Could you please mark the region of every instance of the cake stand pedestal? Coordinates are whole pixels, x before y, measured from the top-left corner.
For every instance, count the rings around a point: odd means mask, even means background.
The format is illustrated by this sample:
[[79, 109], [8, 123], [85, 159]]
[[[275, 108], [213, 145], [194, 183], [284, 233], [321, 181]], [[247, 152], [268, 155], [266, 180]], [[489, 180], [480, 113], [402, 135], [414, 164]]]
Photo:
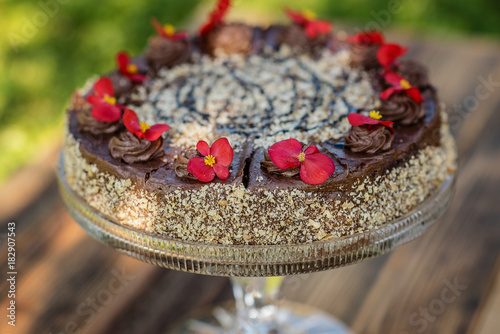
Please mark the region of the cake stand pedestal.
[[[340, 267], [381, 255], [416, 238], [433, 225], [446, 209], [451, 201], [454, 188], [454, 174], [449, 175], [438, 190], [422, 203], [405, 215], [373, 230], [344, 237], [322, 240], [306, 244], [268, 246], [250, 245], [222, 245], [182, 241], [120, 225], [88, 205], [84, 200], [74, 193], [67, 183], [61, 155], [58, 167], [59, 184], [62, 197], [70, 213], [77, 222], [89, 235], [121, 252], [145, 262], [170, 269], [199, 274], [223, 276], [231, 277], [235, 299], [236, 312], [234, 316], [219, 308], [201, 320], [188, 320], [176, 333], [224, 334], [229, 333], [251, 334], [264, 333], [269, 334], [322, 333], [337, 334], [349, 332], [344, 325], [322, 312], [303, 305], [275, 301], [283, 276], [321, 271]], [[211, 323], [210, 318], [215, 318], [216, 322]]]
[[284, 276], [279, 277], [231, 277], [231, 282], [235, 299], [236, 310], [232, 307], [218, 307], [201, 314], [193, 314], [191, 319], [185, 320], [177, 327], [168, 333], [185, 334], [227, 334], [232, 333], [257, 334], [281, 333], [294, 334], [310, 333], [319, 334], [346, 334], [350, 332], [342, 322], [321, 311], [306, 305], [285, 301], [277, 301], [276, 297], [279, 291]]

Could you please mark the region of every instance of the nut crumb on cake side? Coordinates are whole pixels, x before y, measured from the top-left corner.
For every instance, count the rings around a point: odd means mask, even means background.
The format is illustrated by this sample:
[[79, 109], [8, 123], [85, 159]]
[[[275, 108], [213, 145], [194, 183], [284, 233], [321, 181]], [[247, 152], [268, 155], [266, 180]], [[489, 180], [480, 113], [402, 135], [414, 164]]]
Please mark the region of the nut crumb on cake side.
[[442, 119], [440, 146], [427, 146], [420, 150], [403, 165], [387, 171], [385, 175], [380, 175], [373, 179], [357, 179], [350, 190], [344, 189], [342, 197], [336, 192], [310, 192], [297, 189], [258, 189], [248, 190], [242, 184], [234, 185], [211, 183], [198, 189], [157, 192], [153, 193], [138, 186], [130, 179], [121, 179], [102, 171], [83, 157], [78, 142], [69, 132], [66, 136], [64, 151], [64, 166], [69, 186], [93, 207], [123, 224], [178, 239], [224, 244], [294, 244], [347, 235], [373, 229], [402, 215], [432, 194], [443, 182], [449, 173], [455, 170], [456, 156], [454, 142], [449, 132], [445, 113], [441, 112]]

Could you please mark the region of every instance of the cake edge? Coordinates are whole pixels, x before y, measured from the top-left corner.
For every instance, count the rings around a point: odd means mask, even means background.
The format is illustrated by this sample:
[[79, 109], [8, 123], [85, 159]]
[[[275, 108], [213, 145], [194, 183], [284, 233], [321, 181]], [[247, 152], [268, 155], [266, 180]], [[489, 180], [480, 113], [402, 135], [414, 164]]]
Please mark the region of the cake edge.
[[371, 230], [405, 214], [432, 194], [456, 168], [456, 151], [454, 141], [450, 133], [443, 106], [440, 106], [442, 122], [440, 146], [428, 146], [422, 149], [403, 166], [387, 170], [385, 175], [356, 181], [350, 190], [323, 192], [309, 192], [296, 189], [290, 190], [277, 189], [273, 190], [260, 189], [250, 190], [241, 185], [208, 184], [199, 189], [191, 190], [176, 190], [166, 193], [149, 191], [141, 188], [130, 179], [121, 179], [102, 171], [94, 164], [88, 162], [82, 155], [79, 144], [68, 131], [65, 136], [64, 155], [64, 167], [70, 187], [92, 207], [107, 215], [119, 223], [175, 239], [220, 244], [257, 244], [262, 245], [299, 244]]

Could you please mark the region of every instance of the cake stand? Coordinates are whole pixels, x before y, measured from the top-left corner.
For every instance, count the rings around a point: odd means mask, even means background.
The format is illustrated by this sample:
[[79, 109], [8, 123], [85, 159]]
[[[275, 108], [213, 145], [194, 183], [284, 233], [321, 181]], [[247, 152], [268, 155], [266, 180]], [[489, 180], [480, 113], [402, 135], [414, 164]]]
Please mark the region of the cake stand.
[[76, 221], [90, 236], [119, 251], [142, 261], [165, 268], [197, 274], [223, 276], [230, 277], [236, 302], [236, 312], [232, 313], [217, 307], [208, 317], [202, 317], [198, 320], [187, 320], [175, 333], [243, 333], [247, 334], [262, 333], [316, 333], [327, 333], [332, 334], [349, 333], [348, 329], [340, 322], [325, 313], [300, 304], [277, 302], [276, 296], [284, 276], [316, 272], [341, 267], [384, 254], [395, 248], [416, 238], [433, 225], [446, 209], [451, 201], [455, 181], [454, 174], [449, 174], [440, 188], [426, 200], [405, 215], [376, 229], [346, 237], [323, 240], [305, 244], [268, 246], [224, 245], [182, 241], [120, 225], [88, 205], [85, 201], [73, 192], [67, 183], [63, 165], [62, 153], [58, 166], [60, 192], [69, 212]]

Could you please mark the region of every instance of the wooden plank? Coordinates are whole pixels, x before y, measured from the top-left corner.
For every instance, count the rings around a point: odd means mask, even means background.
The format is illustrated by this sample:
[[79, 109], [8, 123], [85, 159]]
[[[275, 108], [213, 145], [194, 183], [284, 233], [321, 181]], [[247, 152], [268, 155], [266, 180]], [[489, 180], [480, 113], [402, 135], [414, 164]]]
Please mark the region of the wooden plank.
[[500, 317], [498, 316], [500, 313], [500, 257], [496, 264], [495, 275], [491, 278], [491, 283], [486, 290], [489, 297], [485, 301], [476, 314], [476, 318], [471, 327], [469, 333], [485, 334], [496, 333], [500, 330]]
[[372, 288], [385, 263], [389, 259], [389, 255], [385, 255], [350, 266], [324, 272], [302, 275], [287, 277], [283, 283], [281, 295], [286, 299], [314, 306], [319, 309], [324, 310], [336, 317], [349, 324], [353, 323], [354, 319], [366, 296]]
[[178, 321], [192, 312], [198, 310], [203, 309], [212, 304], [227, 300], [232, 298], [228, 278], [197, 275], [161, 269], [157, 269], [151, 284], [143, 289], [143, 293], [139, 295], [129, 303], [127, 309], [117, 317], [110, 320], [107, 326], [88, 332], [90, 334], [99, 333], [109, 333], [113, 331], [125, 334], [132, 334], [141, 332], [148, 333], [157, 333], [168, 332], [169, 328], [176, 325]]
[[14, 217], [18, 216], [21, 210], [29, 205], [29, 203], [40, 198], [40, 194], [50, 185], [54, 178], [56, 162], [60, 151], [60, 142], [57, 142], [51, 147], [44, 151], [30, 164], [22, 168], [9, 179], [0, 189], [0, 225], [2, 225], [5, 221]]

